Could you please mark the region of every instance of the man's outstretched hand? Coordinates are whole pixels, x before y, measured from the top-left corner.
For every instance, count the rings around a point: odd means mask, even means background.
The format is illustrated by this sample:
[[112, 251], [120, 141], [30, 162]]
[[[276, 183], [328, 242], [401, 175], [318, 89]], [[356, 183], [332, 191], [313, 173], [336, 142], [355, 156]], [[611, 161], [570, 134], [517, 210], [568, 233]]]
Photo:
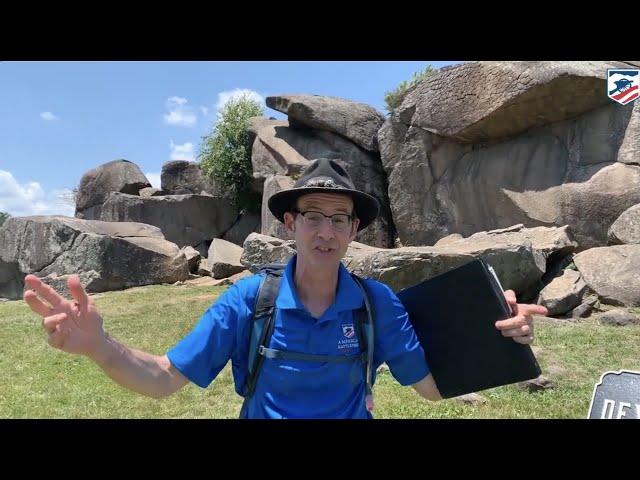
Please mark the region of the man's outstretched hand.
[[508, 290], [503, 293], [513, 312], [513, 316], [504, 320], [497, 321], [495, 325], [502, 333], [505, 337], [512, 337], [514, 341], [523, 344], [531, 344], [534, 340], [534, 334], [533, 315], [547, 315], [548, 311], [546, 307], [534, 304], [518, 304], [514, 290]]
[[26, 275], [25, 282], [28, 288], [25, 292], [23, 297], [26, 302], [35, 313], [43, 317], [42, 325], [48, 336], [48, 343], [53, 347], [69, 353], [80, 354], [89, 356], [105, 338], [103, 327], [103, 321], [92, 300], [82, 286], [78, 277], [73, 276], [68, 279], [69, 290], [75, 301], [66, 300], [53, 289], [34, 275]]

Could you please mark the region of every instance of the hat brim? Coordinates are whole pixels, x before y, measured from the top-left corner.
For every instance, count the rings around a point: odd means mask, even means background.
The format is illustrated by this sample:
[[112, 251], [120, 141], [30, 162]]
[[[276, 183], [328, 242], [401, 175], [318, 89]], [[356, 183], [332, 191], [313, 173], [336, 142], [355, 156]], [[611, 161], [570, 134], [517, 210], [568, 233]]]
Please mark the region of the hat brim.
[[380, 208], [379, 202], [375, 197], [360, 191], [341, 188], [317, 187], [307, 187], [305, 188], [284, 190], [277, 193], [270, 197], [268, 201], [268, 207], [271, 212], [280, 222], [284, 223], [284, 214], [293, 210], [296, 201], [299, 197], [313, 193], [332, 193], [346, 195], [351, 197], [354, 203], [354, 210], [359, 220], [358, 232], [362, 230], [368, 226], [377, 218]]

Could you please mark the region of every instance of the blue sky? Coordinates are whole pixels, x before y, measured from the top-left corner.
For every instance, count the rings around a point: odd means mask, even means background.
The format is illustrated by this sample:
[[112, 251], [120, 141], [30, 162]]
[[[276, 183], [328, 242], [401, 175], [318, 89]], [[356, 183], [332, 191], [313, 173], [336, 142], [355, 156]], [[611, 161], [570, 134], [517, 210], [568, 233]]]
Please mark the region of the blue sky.
[[264, 97], [281, 94], [310, 94], [335, 96], [368, 104], [384, 113], [384, 94], [430, 64], [436, 68], [462, 62], [424, 61], [321, 62], [272, 62], [268, 61], [226, 62], [19, 62], [7, 61], [0, 63], [0, 212], [7, 212], [14, 216], [59, 214], [73, 216], [73, 206], [60, 195], [78, 185], [84, 172], [110, 161], [122, 158], [136, 163], [154, 186], [159, 187], [161, 167], [171, 159], [195, 160], [202, 136], [210, 133], [215, 123], [219, 106], [227, 99], [243, 91], [249, 91], [263, 103], [266, 117], [286, 118], [283, 114], [264, 106]]

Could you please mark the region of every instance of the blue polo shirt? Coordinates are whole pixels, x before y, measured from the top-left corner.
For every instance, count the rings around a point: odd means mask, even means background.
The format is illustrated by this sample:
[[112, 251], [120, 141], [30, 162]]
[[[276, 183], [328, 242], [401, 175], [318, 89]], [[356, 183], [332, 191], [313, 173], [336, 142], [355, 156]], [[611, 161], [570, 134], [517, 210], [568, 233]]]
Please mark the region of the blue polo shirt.
[[[365, 407], [365, 383], [364, 370], [361, 362], [314, 362], [299, 360], [265, 358], [248, 411], [248, 418], [373, 418]], [[250, 321], [262, 273], [240, 280], [226, 290], [204, 314], [194, 328], [167, 353], [169, 360], [187, 378], [198, 386], [207, 388], [227, 363], [231, 360], [236, 392], [241, 395], [247, 372]], [[353, 310], [363, 306], [363, 294], [344, 265], [340, 264], [336, 300], [317, 320], [305, 309], [296, 291], [294, 280], [296, 258], [295, 254], [285, 268], [276, 304], [277, 310], [272, 338], [269, 347], [274, 349], [325, 355], [359, 355], [361, 351], [354, 330]], [[423, 352], [403, 306], [389, 287], [372, 279], [365, 279], [371, 291], [376, 311], [376, 343], [374, 353], [374, 369], [386, 362], [392, 375], [402, 386], [411, 385], [424, 378], [430, 372]]]

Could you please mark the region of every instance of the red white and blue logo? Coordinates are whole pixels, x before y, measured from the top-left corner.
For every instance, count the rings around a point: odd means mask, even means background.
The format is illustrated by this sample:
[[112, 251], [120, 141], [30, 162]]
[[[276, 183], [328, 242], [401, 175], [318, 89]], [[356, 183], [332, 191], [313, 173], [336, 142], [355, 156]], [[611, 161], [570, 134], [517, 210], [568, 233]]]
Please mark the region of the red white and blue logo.
[[607, 91], [608, 97], [622, 105], [626, 105], [637, 100], [640, 94], [640, 69], [607, 69]]
[[342, 327], [343, 332], [344, 336], [348, 338], [352, 338], [355, 334], [354, 325], [352, 324], [343, 324]]

